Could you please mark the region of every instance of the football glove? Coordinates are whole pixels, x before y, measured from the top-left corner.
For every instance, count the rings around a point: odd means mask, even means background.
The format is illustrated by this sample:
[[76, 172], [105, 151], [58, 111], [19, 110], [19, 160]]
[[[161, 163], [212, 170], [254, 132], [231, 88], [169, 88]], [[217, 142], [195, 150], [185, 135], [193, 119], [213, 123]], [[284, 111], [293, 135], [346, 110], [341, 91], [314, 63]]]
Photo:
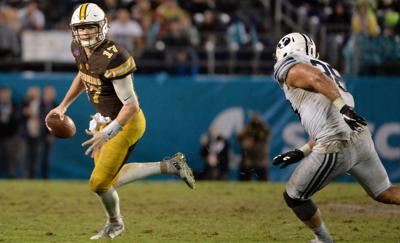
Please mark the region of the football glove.
[[352, 130], [357, 130], [361, 128], [362, 126], [366, 126], [367, 125], [364, 119], [355, 112], [350, 106], [346, 105], [344, 105], [340, 110], [340, 112], [342, 115], [345, 121], [349, 126]]
[[305, 156], [304, 152], [298, 149], [294, 149], [296, 150], [289, 151], [285, 153], [279, 155], [273, 158], [273, 165], [277, 166], [281, 164], [280, 169], [282, 169], [288, 166], [288, 165], [296, 163], [303, 159]]

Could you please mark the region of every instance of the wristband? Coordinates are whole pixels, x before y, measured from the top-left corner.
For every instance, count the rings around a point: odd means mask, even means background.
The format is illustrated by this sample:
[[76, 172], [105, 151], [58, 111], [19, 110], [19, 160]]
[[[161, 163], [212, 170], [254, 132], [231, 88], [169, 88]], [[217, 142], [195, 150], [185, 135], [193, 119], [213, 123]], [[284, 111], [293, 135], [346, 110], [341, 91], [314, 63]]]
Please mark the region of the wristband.
[[116, 119], [109, 124], [101, 131], [106, 141], [110, 140], [112, 138], [118, 134], [122, 129], [122, 127]]
[[307, 143], [305, 144], [300, 148], [298, 149], [302, 151], [305, 157], [310, 154], [312, 150], [311, 146]]
[[339, 111], [346, 105], [342, 97], [338, 97], [333, 103], [337, 108]]

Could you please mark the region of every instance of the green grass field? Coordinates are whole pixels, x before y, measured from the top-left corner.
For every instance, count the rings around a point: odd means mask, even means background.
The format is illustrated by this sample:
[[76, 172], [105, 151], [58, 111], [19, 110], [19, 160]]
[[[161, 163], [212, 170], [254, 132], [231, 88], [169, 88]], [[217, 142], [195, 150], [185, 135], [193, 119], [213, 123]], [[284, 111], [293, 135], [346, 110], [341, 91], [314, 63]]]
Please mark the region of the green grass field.
[[[121, 207], [125, 222], [126, 231], [112, 242], [308, 242], [313, 238], [311, 234], [284, 204], [282, 196], [284, 184], [258, 183], [227, 183], [205, 182], [198, 183], [196, 191], [188, 189], [184, 183], [166, 182], [139, 182], [119, 189]], [[0, 242], [89, 242], [88, 238], [103, 226], [105, 222], [104, 212], [96, 196], [88, 190], [87, 182], [75, 181], [10, 181], [2, 180], [0, 184]], [[369, 198], [358, 184], [332, 184], [315, 196], [314, 200], [320, 206], [326, 223], [337, 242], [400, 242], [400, 207], [378, 204]]]

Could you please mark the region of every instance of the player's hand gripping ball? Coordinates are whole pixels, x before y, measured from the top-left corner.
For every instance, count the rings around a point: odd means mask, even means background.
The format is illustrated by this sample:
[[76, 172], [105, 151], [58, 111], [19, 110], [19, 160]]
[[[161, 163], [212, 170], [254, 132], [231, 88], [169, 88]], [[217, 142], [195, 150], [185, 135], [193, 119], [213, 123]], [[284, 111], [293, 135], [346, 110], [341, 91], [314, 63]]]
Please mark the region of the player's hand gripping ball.
[[73, 121], [69, 116], [65, 115], [64, 114], [64, 119], [61, 119], [59, 115], [57, 114], [53, 114], [47, 117], [45, 122], [48, 129], [52, 134], [59, 138], [69, 138], [75, 135], [76, 131], [76, 127]]

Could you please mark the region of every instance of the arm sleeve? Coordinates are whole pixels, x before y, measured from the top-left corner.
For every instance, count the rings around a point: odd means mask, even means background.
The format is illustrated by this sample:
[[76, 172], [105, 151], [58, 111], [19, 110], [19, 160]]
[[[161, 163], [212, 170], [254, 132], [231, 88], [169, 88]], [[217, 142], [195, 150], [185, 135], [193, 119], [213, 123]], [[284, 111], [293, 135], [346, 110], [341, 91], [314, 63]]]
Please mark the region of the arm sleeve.
[[128, 75], [124, 77], [112, 80], [112, 83], [116, 93], [121, 102], [125, 105], [132, 104], [130, 103], [138, 102], [137, 96], [134, 90], [133, 84], [132, 75]]

